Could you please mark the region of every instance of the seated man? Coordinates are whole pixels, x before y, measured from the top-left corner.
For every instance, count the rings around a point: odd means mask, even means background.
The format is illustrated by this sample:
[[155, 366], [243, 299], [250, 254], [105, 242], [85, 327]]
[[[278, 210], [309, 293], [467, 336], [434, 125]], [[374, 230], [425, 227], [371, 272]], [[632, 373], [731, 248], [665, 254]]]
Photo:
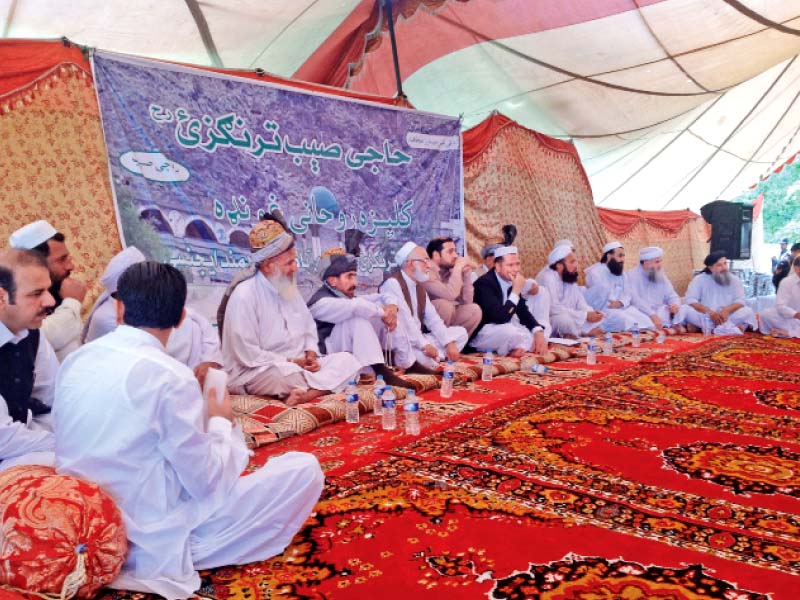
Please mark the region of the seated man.
[[284, 399], [290, 407], [327, 393], [342, 391], [362, 367], [351, 354], [342, 352], [320, 358], [316, 324], [296, 285], [297, 257], [294, 238], [276, 221], [260, 221], [254, 225], [249, 236], [253, 260], [258, 270], [253, 277], [243, 280], [232, 292], [225, 311], [222, 341], [223, 363], [229, 375], [229, 387], [232, 392], [274, 396]]
[[462, 327], [447, 327], [438, 314], [421, 284], [428, 280], [431, 267], [425, 250], [412, 242], [408, 242], [395, 254], [395, 261], [400, 268], [381, 285], [380, 291], [397, 299], [399, 310], [399, 320], [405, 335], [393, 335], [390, 340], [396, 366], [407, 369], [411, 372], [430, 373], [439, 366], [439, 361], [446, 359], [456, 361], [468, 339], [467, 331]]
[[474, 265], [467, 259], [458, 255], [454, 240], [448, 237], [438, 237], [429, 242], [426, 251], [434, 266], [429, 272], [430, 277], [422, 285], [446, 326], [462, 326], [471, 336], [481, 321], [481, 310], [473, 300], [474, 295], [473, 282], [471, 276], [475, 269]]
[[704, 261], [705, 269], [691, 280], [684, 302], [688, 305], [687, 318], [694, 332], [701, 330], [704, 316], [710, 319], [714, 334], [719, 335], [741, 335], [747, 328], [755, 329], [756, 325], [755, 313], [746, 303], [744, 289], [739, 279], [730, 273], [724, 252], [717, 251], [708, 255]]
[[87, 289], [85, 284], [70, 276], [75, 267], [65, 241], [65, 236], [46, 221], [41, 220], [29, 224], [13, 232], [9, 240], [11, 248], [38, 251], [45, 257], [51, 279], [50, 294], [55, 300], [55, 307], [42, 325], [41, 330], [54, 349], [60, 361], [80, 346], [81, 324], [81, 307], [86, 295]]
[[795, 257], [800, 256], [800, 243], [794, 243], [790, 249], [790, 255], [782, 255], [785, 257], [777, 263], [773, 270], [773, 274], [772, 281], [776, 291], [776, 293], [782, 280], [789, 275], [792, 270], [792, 264]]
[[655, 326], [649, 317], [631, 304], [631, 292], [626, 283], [626, 279], [623, 274], [625, 257], [625, 250], [620, 242], [609, 242], [604, 247], [600, 261], [586, 269], [586, 301], [596, 310], [602, 312], [605, 317], [603, 324], [603, 330], [612, 332], [625, 331], [636, 329], [651, 329]]
[[471, 275], [471, 279], [473, 283], [477, 280], [477, 278], [485, 274], [494, 267], [494, 253], [495, 249], [503, 245], [501, 242], [491, 242], [484, 246], [481, 251], [481, 258], [483, 262]]
[[[206, 374], [209, 368], [222, 368], [222, 356], [218, 337], [208, 320], [191, 308], [186, 307], [186, 317], [170, 336], [165, 352], [194, 371], [202, 386]], [[90, 342], [116, 329], [117, 321], [115, 306], [113, 298], [116, 293], [118, 280], [121, 275], [130, 265], [145, 262], [146, 258], [137, 248], [130, 246], [112, 258], [100, 279], [105, 290], [97, 300], [89, 315], [83, 328], [82, 343]]]
[[321, 353], [350, 352], [363, 367], [371, 367], [375, 374], [382, 375], [387, 385], [411, 388], [412, 384], [399, 377], [385, 364], [384, 350], [387, 334], [405, 336], [405, 332], [398, 328], [398, 307], [395, 299], [384, 294], [355, 295], [358, 263], [357, 257], [337, 248], [323, 254], [320, 267], [323, 284], [309, 299], [308, 305], [317, 327]]
[[183, 275], [172, 266], [153, 262], [132, 264], [119, 279], [116, 304], [121, 327], [68, 356], [58, 376], [54, 413], [57, 472], [95, 482], [111, 495], [122, 513], [130, 548], [121, 572], [110, 587], [186, 599], [202, 585], [196, 570], [260, 561], [281, 553], [306, 519], [321, 494], [324, 478], [316, 458], [309, 454], [292, 452], [270, 459], [265, 466], [242, 478], [250, 456], [239, 427], [234, 426], [229, 394], [217, 399], [213, 391], [205, 400], [191, 369], [164, 353], [170, 334], [182, 319], [187, 287]]
[[55, 380], [59, 364], [52, 347], [40, 333], [39, 328], [54, 300], [49, 293], [50, 279], [45, 259], [37, 252], [9, 250], [0, 253], [0, 470], [23, 464], [37, 464], [50, 466], [54, 464], [54, 441], [49, 412], [53, 401]]
[[670, 281], [663, 272], [663, 250], [658, 247], [642, 247], [639, 253], [639, 267], [625, 272], [626, 286], [630, 293], [632, 305], [639, 309], [643, 314], [648, 315], [657, 329], [668, 327], [674, 327], [679, 334], [685, 332], [685, 326], [687, 307], [681, 303], [681, 299], [675, 291]]
[[551, 303], [550, 320], [554, 335], [566, 338], [576, 338], [582, 335], [599, 336], [604, 334], [603, 324], [604, 316], [602, 312], [594, 310], [586, 301], [578, 285], [578, 263], [574, 253], [568, 245], [557, 246], [548, 256], [548, 267], [542, 270], [537, 278], [539, 285], [548, 291]]
[[492, 351], [501, 356], [519, 357], [528, 351], [543, 355], [547, 353], [547, 341], [542, 328], [530, 312], [526, 301], [520, 296], [527, 281], [520, 272], [520, 263], [517, 248], [512, 246], [504, 246], [495, 250], [494, 268], [475, 282], [475, 296], [483, 315], [480, 327], [476, 333], [471, 344], [476, 350], [483, 352]]
[[800, 337], [800, 255], [794, 258], [792, 266], [793, 271], [782, 280], [778, 289], [775, 306], [768, 308], [761, 312], [760, 327], [762, 333], [779, 337], [789, 337], [796, 338]]

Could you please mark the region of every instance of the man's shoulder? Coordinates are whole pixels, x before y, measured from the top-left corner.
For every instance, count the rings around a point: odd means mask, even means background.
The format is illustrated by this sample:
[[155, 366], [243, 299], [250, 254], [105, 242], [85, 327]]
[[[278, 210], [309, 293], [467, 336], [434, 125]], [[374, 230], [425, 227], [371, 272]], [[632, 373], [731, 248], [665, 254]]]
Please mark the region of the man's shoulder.
[[602, 263], [598, 262], [591, 265], [585, 269], [585, 274], [600, 272], [601, 267], [602, 268], [606, 266]]

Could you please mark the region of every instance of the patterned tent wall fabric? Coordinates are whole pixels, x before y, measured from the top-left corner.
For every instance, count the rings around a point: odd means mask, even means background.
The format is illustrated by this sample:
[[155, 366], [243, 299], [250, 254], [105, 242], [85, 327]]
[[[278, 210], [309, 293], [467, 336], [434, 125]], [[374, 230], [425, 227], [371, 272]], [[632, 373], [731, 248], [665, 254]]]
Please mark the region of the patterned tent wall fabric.
[[[692, 277], [693, 270], [703, 267], [703, 260], [709, 251], [709, 232], [708, 227], [700, 215], [686, 211], [665, 211], [660, 218], [657, 212], [642, 212], [640, 217], [635, 216], [639, 211], [613, 211], [600, 208], [598, 210], [607, 240], [619, 240], [624, 246], [627, 254], [626, 268], [630, 269], [638, 265], [639, 249], [646, 246], [659, 246], [665, 250], [664, 269], [679, 294], [683, 295]], [[620, 213], [627, 213], [635, 219], [635, 224], [626, 226], [622, 230], [614, 225], [609, 217], [616, 217]], [[673, 215], [686, 212], [682, 219], [682, 224], [677, 222]]]
[[[84, 68], [73, 63], [60, 63], [34, 81], [14, 92], [0, 96], [0, 138], [3, 150], [0, 154], [0, 245], [5, 246], [12, 230], [37, 219], [46, 219], [65, 235], [76, 266], [75, 276], [88, 283], [96, 282], [109, 260], [121, 248], [111, 196], [106, 154], [95, 94], [90, 74]], [[90, 307], [100, 290], [99, 284], [94, 283], [87, 296], [84, 308]]]
[[581, 269], [596, 261], [606, 240], [593, 200], [592, 191], [576, 151], [572, 145], [542, 135], [523, 127], [501, 115], [495, 114], [483, 123], [464, 133], [464, 172], [465, 206], [469, 255], [480, 263], [480, 249], [499, 235], [504, 224], [513, 222], [518, 228], [517, 245], [520, 249], [523, 273], [533, 277], [544, 264], [555, 241], [566, 238], [574, 241]]

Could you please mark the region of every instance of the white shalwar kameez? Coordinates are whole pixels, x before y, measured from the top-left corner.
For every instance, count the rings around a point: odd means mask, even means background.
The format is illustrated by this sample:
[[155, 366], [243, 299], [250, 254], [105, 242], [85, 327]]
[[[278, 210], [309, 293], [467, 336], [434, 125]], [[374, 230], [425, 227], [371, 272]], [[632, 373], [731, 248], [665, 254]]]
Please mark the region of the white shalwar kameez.
[[[524, 288], [522, 296], [526, 298], [526, 303], [529, 310], [537, 322], [542, 326], [545, 338], [551, 338], [553, 330], [550, 321], [551, 300], [549, 290], [543, 286], [539, 286], [538, 292], [534, 295], [526, 294]], [[534, 280], [529, 280], [534, 284], [539, 284]]]
[[[406, 369], [416, 362], [431, 369], [436, 368], [439, 362], [445, 359], [445, 346], [452, 342], [462, 351], [469, 337], [465, 328], [458, 326], [447, 327], [442, 320], [428, 296], [426, 300], [423, 321], [430, 333], [422, 334], [422, 322], [418, 317], [416, 289], [417, 282], [400, 270], [400, 272], [408, 288], [412, 305], [408, 306], [398, 281], [391, 276], [380, 287], [381, 293], [389, 295], [397, 300], [398, 310], [398, 331], [391, 333], [389, 344], [393, 352], [395, 366]], [[438, 351], [437, 359], [434, 359], [425, 354], [423, 349], [427, 345], [433, 345]]]
[[[174, 330], [168, 341], [166, 352], [175, 359], [193, 369], [202, 363], [209, 362], [222, 364], [222, 355], [220, 347], [219, 338], [210, 322], [193, 309], [186, 307], [186, 316], [180, 326]], [[86, 325], [86, 331], [85, 342], [90, 342], [116, 329], [117, 325], [115, 301], [108, 295], [100, 304], [95, 306]]]
[[110, 587], [159, 594], [169, 599], [190, 597], [201, 584], [196, 570], [263, 560], [282, 552], [305, 521], [321, 493], [324, 477], [315, 456], [291, 452], [269, 460], [264, 467], [245, 477], [240, 477], [250, 457], [240, 428], [221, 417], [212, 417], [204, 424], [205, 404], [197, 381], [188, 367], [166, 355], [160, 342], [146, 331], [122, 325], [118, 329], [75, 352], [64, 363], [58, 377], [54, 412], [57, 472], [94, 481], [113, 497], [123, 516], [130, 548], [121, 573]]
[[548, 291], [550, 298], [550, 322], [554, 336], [570, 336], [577, 337], [597, 327], [604, 328], [605, 319], [595, 323], [588, 323], [587, 314], [594, 309], [586, 301], [580, 287], [576, 284], [566, 284], [557, 272], [546, 266], [537, 277], [537, 281], [540, 286]]
[[737, 326], [742, 325], [756, 329], [756, 323], [755, 313], [747, 304], [743, 286], [736, 275], [730, 274], [730, 284], [726, 286], [716, 283], [710, 273], [700, 273], [693, 278], [689, 285], [685, 299], [687, 307], [687, 321], [696, 327], [702, 328], [704, 315], [693, 308], [691, 304], [699, 303], [714, 311], [718, 310], [733, 304], [739, 304], [743, 306], [730, 315], [727, 321], [714, 328], [713, 332], [717, 335], [738, 335], [742, 333]]
[[[386, 294], [369, 294], [353, 298], [331, 297], [321, 298], [310, 307], [311, 314], [316, 320], [334, 324], [333, 330], [325, 342], [326, 349], [329, 353], [344, 352], [351, 353], [362, 367], [385, 363], [384, 346], [388, 331], [382, 320], [384, 316], [384, 306], [397, 304], [397, 300]], [[405, 332], [398, 318], [398, 327], [388, 335], [395, 336], [405, 336]]]
[[229, 388], [232, 392], [286, 397], [295, 389], [306, 391], [311, 389], [337, 392], [343, 390], [347, 384], [360, 371], [361, 365], [351, 353], [339, 352], [318, 358], [320, 369], [316, 372], [307, 371], [290, 360], [296, 358], [302, 358], [307, 350], [319, 353], [318, 336], [315, 322], [300, 293], [292, 300], [284, 300], [266, 277], [260, 271], [255, 276], [240, 283], [233, 292], [227, 305], [222, 343], [223, 363], [229, 376]]
[[[655, 327], [649, 316], [632, 305], [631, 291], [626, 285], [625, 275], [614, 275], [609, 269], [606, 264], [598, 262], [586, 269], [585, 273], [586, 281], [586, 290], [585, 297], [590, 306], [604, 314], [603, 329], [608, 332], [629, 331], [635, 329], [651, 329]], [[609, 308], [609, 302], [618, 301], [622, 304], [622, 308]]]
[[55, 462], [54, 447], [54, 437], [51, 431], [44, 429], [31, 419], [26, 423], [15, 421], [9, 416], [7, 405], [4, 399], [0, 395], [0, 471], [13, 467], [23, 465], [35, 465], [54, 466]]
[[52, 346], [59, 361], [63, 361], [69, 354], [79, 348], [81, 343], [80, 339], [82, 330], [81, 314], [82, 306], [78, 300], [73, 298], [64, 298], [59, 306], [55, 308], [54, 312], [45, 318], [40, 329]]
[[800, 278], [793, 272], [782, 280], [779, 286], [775, 305], [761, 312], [760, 326], [762, 334], [770, 334], [774, 328], [783, 330], [791, 337], [796, 338], [800, 337], [800, 319], [795, 317], [800, 311]]
[[[687, 309], [668, 278], [662, 273], [657, 281], [650, 281], [646, 271], [640, 266], [625, 272], [626, 286], [630, 293], [632, 305], [649, 317], [656, 315], [661, 321], [664, 327], [683, 325], [686, 321]], [[675, 315], [671, 314], [669, 307], [674, 304], [679, 307]]]

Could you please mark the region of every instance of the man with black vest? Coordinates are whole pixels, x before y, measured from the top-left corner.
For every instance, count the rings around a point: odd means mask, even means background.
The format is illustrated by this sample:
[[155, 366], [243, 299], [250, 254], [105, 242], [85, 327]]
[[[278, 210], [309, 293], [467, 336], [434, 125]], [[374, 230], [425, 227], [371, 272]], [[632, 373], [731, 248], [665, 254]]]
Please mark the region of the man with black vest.
[[54, 441], [51, 431], [50, 408], [53, 402], [55, 381], [59, 364], [52, 347], [38, 329], [54, 302], [49, 292], [50, 278], [45, 259], [38, 253], [29, 251], [7, 250], [0, 252], [0, 470], [22, 464], [39, 464], [52, 465]]
[[399, 321], [405, 332], [406, 336], [394, 335], [390, 340], [395, 359], [395, 364], [403, 368], [411, 367], [420, 372], [437, 368], [441, 359], [457, 360], [468, 339], [468, 335], [465, 329], [459, 326], [446, 326], [421, 284], [427, 281], [432, 267], [430, 260], [424, 249], [411, 242], [406, 242], [395, 255], [395, 261], [399, 269], [382, 284], [380, 291], [397, 299], [399, 310]]
[[395, 299], [384, 294], [355, 295], [357, 275], [357, 257], [340, 248], [334, 248], [325, 252], [321, 258], [319, 268], [323, 284], [307, 302], [316, 323], [321, 355], [333, 352], [350, 352], [363, 367], [371, 367], [377, 375], [382, 375], [389, 386], [412, 388], [411, 384], [396, 375], [385, 363], [383, 348], [392, 335], [405, 336], [404, 332], [398, 329], [398, 309]]
[[544, 335], [543, 328], [532, 315], [525, 299], [521, 297], [525, 290], [526, 280], [520, 271], [520, 263], [517, 248], [513, 246], [503, 246], [496, 249], [494, 267], [475, 282], [475, 301], [481, 307], [482, 319], [470, 345], [481, 352], [492, 351], [501, 356], [519, 357], [528, 351], [544, 355], [548, 349], [547, 340]]

